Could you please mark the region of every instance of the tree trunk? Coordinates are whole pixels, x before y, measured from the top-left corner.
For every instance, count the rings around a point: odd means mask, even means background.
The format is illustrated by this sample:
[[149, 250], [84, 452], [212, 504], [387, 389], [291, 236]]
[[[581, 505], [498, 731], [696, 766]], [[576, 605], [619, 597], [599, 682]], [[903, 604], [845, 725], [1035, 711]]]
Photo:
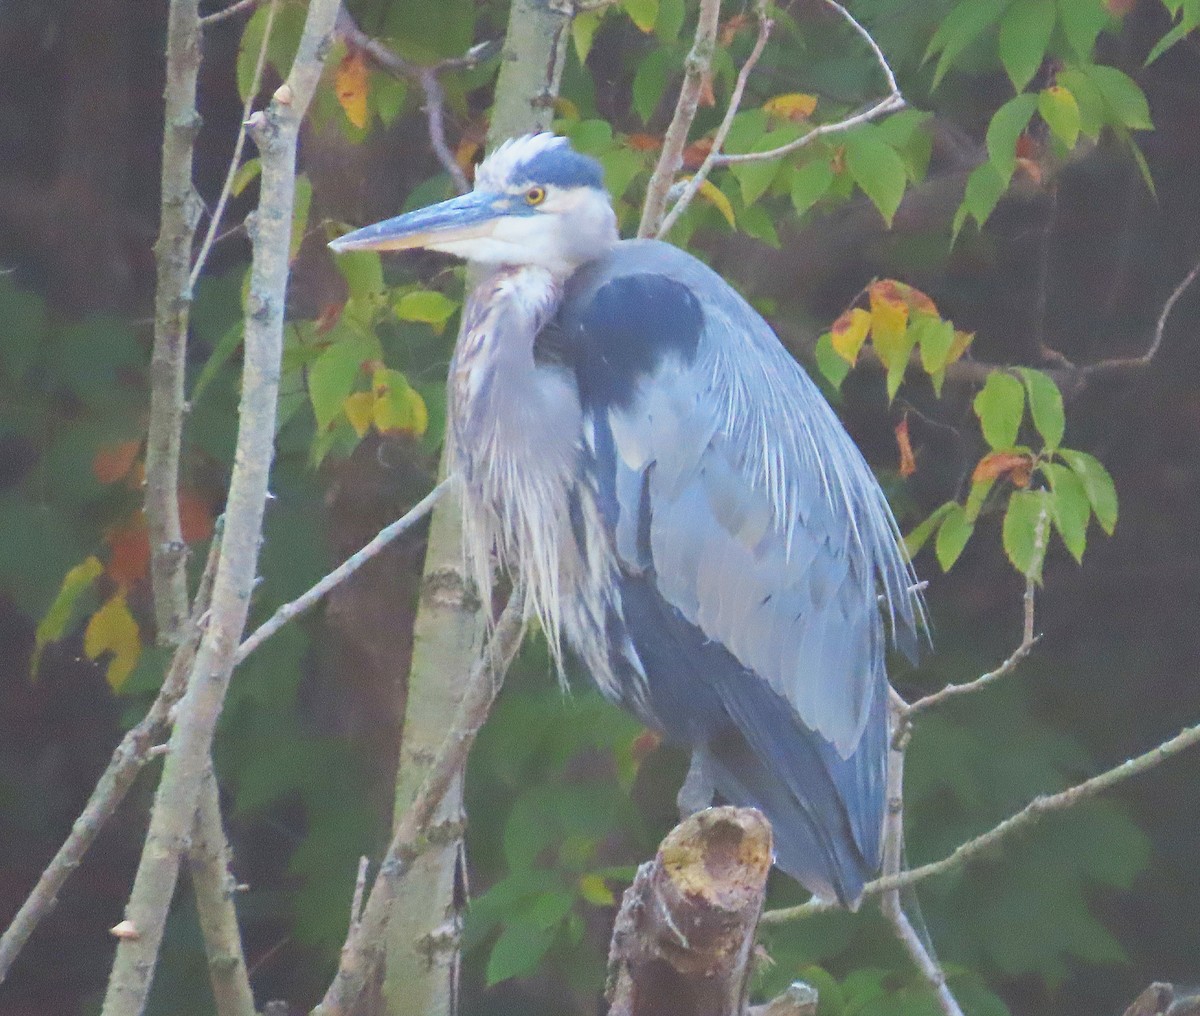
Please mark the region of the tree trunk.
[[[476, 599], [468, 590], [462, 572], [460, 501], [451, 494], [435, 510], [430, 529], [421, 600], [415, 625], [413, 658], [409, 678], [395, 805], [396, 822], [406, 811], [448, 729], [462, 695], [462, 688], [481, 649], [483, 624]], [[459, 953], [456, 893], [461, 842], [450, 842], [418, 858], [390, 922], [383, 994], [387, 1016], [451, 1016], [455, 1009]], [[570, 17], [536, 0], [513, 0], [488, 141], [490, 150], [507, 138], [548, 127], [561, 76]], [[453, 822], [462, 817], [461, 778], [443, 800], [436, 822]], [[475, 281], [469, 272], [468, 287]]]

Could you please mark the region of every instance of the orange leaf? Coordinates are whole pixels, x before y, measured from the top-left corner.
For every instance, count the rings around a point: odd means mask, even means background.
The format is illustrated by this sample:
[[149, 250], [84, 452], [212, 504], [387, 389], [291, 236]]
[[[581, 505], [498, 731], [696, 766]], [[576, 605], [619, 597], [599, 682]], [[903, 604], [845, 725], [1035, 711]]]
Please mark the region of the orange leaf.
[[905, 415], [895, 427], [895, 433], [899, 454], [899, 472], [901, 477], [906, 478], [916, 472], [916, 464], [910, 438], [907, 415]]
[[97, 480], [103, 484], [111, 484], [125, 477], [131, 470], [141, 446], [141, 441], [126, 441], [101, 447], [96, 453], [92, 462], [92, 471]]
[[713, 84], [713, 76], [711, 71], [706, 71], [701, 78], [698, 94], [698, 105], [709, 108], [716, 107], [716, 99]]
[[816, 97], [805, 93], [788, 93], [775, 96], [763, 104], [762, 110], [770, 116], [795, 122], [805, 121], [815, 111], [818, 101]]
[[106, 679], [113, 691], [119, 691], [135, 667], [140, 656], [142, 645], [139, 628], [128, 607], [125, 596], [122, 591], [109, 599], [89, 620], [84, 633], [84, 652], [93, 661], [106, 652], [112, 654], [106, 670]]
[[1023, 133], [1017, 137], [1015, 148], [1015, 154], [1018, 158], [1029, 159], [1037, 158], [1039, 154], [1039, 146], [1036, 140], [1028, 133]]
[[625, 140], [628, 147], [636, 151], [656, 151], [660, 149], [662, 144], [662, 138], [657, 136], [646, 133], [632, 133], [627, 135]]
[[344, 302], [330, 301], [321, 306], [318, 316], [314, 323], [316, 334], [321, 335], [327, 334], [339, 320], [344, 306]]
[[335, 77], [335, 90], [337, 98], [350, 122], [361, 130], [367, 126], [367, 100], [369, 88], [369, 76], [366, 58], [360, 50], [354, 49], [347, 53], [338, 66]]
[[1034, 459], [1026, 453], [1002, 452], [990, 452], [980, 460], [972, 474], [972, 484], [1007, 477], [1013, 485], [1022, 488], [1029, 487]]
[[634, 761], [638, 766], [662, 743], [662, 736], [655, 731], [647, 729], [637, 736], [632, 745], [631, 754]]
[[851, 365], [855, 364], [871, 324], [871, 314], [860, 308], [854, 308], [843, 313], [834, 323], [831, 329], [831, 340], [834, 350]]
[[182, 488], [178, 494], [181, 529], [184, 542], [193, 543], [207, 539], [213, 533], [213, 512], [210, 502], [193, 490]]
[[698, 170], [712, 150], [713, 142], [712, 138], [702, 138], [687, 146], [682, 153], [683, 167], [690, 170]]
[[145, 517], [140, 510], [135, 516], [107, 533], [106, 540], [110, 550], [106, 573], [122, 589], [127, 589], [147, 576], [150, 557], [150, 549]]
[[1105, 0], [1105, 6], [1110, 13], [1117, 17], [1122, 17], [1132, 11], [1136, 5], [1137, 0]]
[[719, 45], [724, 48], [729, 47], [737, 33], [749, 23], [749, 16], [743, 13], [739, 13], [730, 18], [720, 26], [719, 35]]

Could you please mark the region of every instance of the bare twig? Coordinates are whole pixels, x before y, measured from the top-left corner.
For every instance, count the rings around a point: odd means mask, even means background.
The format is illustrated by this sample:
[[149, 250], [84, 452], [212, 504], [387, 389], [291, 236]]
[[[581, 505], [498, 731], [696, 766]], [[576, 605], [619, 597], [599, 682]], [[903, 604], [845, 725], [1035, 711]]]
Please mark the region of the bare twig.
[[200, 927], [203, 935], [216, 1016], [255, 1016], [256, 1011], [246, 966], [234, 902], [236, 884], [229, 871], [230, 851], [222, 823], [218, 787], [210, 766], [203, 781], [188, 860]]
[[421, 66], [413, 64], [385, 45], [362, 32], [344, 6], [339, 13], [336, 30], [337, 36], [365, 54], [380, 68], [398, 77], [405, 78], [421, 87], [425, 96], [424, 110], [427, 120], [431, 145], [439, 162], [450, 176], [459, 194], [470, 191], [469, 182], [446, 139], [444, 119], [445, 96], [440, 80], [441, 74], [451, 71], [472, 68], [495, 53], [495, 46], [491, 43], [478, 44], [461, 57], [448, 58], [429, 66]]
[[241, 643], [235, 655], [235, 664], [239, 664], [259, 646], [293, 618], [309, 609], [334, 588], [343, 582], [397, 538], [429, 514], [452, 482], [453, 477], [442, 481], [402, 517], [383, 529], [368, 543], [339, 566], [323, 577], [301, 596], [280, 607], [273, 615]]
[[676, 175], [683, 163], [683, 155], [705, 81], [710, 72], [719, 24], [720, 0], [701, 0], [697, 26], [692, 47], [685, 61], [685, 73], [673, 117], [664, 137], [662, 150], [648, 185], [638, 232], [639, 238], [658, 235], [665, 211], [669, 193]]
[[367, 875], [369, 867], [369, 860], [364, 854], [360, 859], [350, 911], [350, 922], [353, 926], [361, 921]]
[[758, 32], [754, 46], [740, 70], [724, 116], [714, 136], [712, 145], [701, 165], [691, 179], [687, 180], [677, 200], [656, 232], [656, 236], [661, 239], [667, 234], [694, 198], [716, 163], [740, 106], [747, 82], [765, 47], [774, 23], [766, 15], [764, 5], [760, 3], [756, 8], [758, 20]]
[[120, 941], [103, 1008], [103, 1016], [138, 1016], [144, 1009], [179, 868], [180, 857], [191, 833], [201, 784], [254, 585], [274, 437], [290, 234], [295, 185], [295, 155], [300, 123], [320, 77], [338, 5], [336, 0], [311, 0], [294, 64], [266, 111], [252, 116], [250, 130], [263, 158], [261, 197], [253, 228], [254, 249], [247, 300], [244, 365], [237, 444], [209, 620], [196, 657], [192, 679], [180, 703], [135, 882], [124, 916], [137, 933]]
[[[988, 831], [961, 845], [942, 859], [872, 881], [864, 889], [865, 897], [912, 886], [928, 878], [954, 870], [989, 852], [1010, 835], [1032, 825], [1045, 814], [1064, 810], [1093, 797], [1134, 776], [1147, 772], [1162, 762], [1200, 743], [1200, 724], [1188, 728], [1154, 748], [1059, 793], [1037, 797], [1024, 808]], [[783, 923], [833, 909], [834, 905], [821, 900], [812, 900], [802, 905], [765, 912], [762, 918], [764, 924]]]
[[241, 13], [253, 10], [269, 0], [238, 0], [228, 6], [200, 17], [200, 22], [205, 28], [233, 17]]
[[172, 0], [168, 14], [164, 124], [161, 177], [161, 223], [155, 247], [157, 277], [151, 374], [152, 388], [146, 463], [145, 509], [151, 553], [151, 575], [158, 639], [166, 644], [179, 641], [188, 610], [186, 563], [187, 547], [182, 535], [178, 497], [180, 450], [185, 401], [186, 344], [192, 289], [189, 277], [190, 253], [201, 205], [192, 184], [193, 144], [201, 126], [195, 98], [200, 60], [199, 0]]
[[38, 924], [55, 906], [58, 894], [72, 872], [76, 870], [101, 829], [117, 809], [144, 766], [155, 754], [156, 743], [166, 728], [171, 710], [185, 691], [199, 638], [199, 619], [207, 609], [216, 565], [220, 530], [218, 526], [194, 603], [190, 638], [177, 649], [159, 692], [143, 719], [125, 734], [67, 838], [40, 876], [37, 883], [0, 939], [0, 984], [4, 980], [11, 965]]
[[430, 840], [428, 832], [439, 802], [465, 766], [471, 746], [488, 713], [511, 661], [519, 646], [524, 628], [524, 591], [518, 584], [496, 624], [485, 651], [474, 666], [453, 725], [429, 769], [412, 805], [396, 825], [394, 835], [359, 921], [352, 925], [343, 948], [339, 969], [322, 1002], [313, 1011], [314, 1016], [344, 1016], [351, 1011], [382, 956], [385, 948], [384, 931], [402, 879]]
[[721, 154], [715, 160], [716, 166], [773, 159], [790, 154], [822, 137], [841, 132], [903, 108], [906, 104], [887, 59], [869, 31], [841, 4], [833, 0], [822, 0], [825, 4], [838, 13], [867, 44], [884, 75], [888, 91], [886, 96], [860, 112], [836, 122], [820, 125], [801, 137], [789, 143], [767, 151], [735, 154]]
[[[190, 276], [190, 284], [194, 286], [199, 277], [217, 237], [224, 211], [232, 192], [233, 183], [239, 169], [247, 131], [247, 123], [260, 87], [270, 41], [278, 8], [278, 0], [271, 0], [252, 79], [244, 104], [234, 148], [217, 202], [211, 214], [206, 232], [200, 248], [195, 257]], [[260, 3], [267, 0], [255, 0]]]

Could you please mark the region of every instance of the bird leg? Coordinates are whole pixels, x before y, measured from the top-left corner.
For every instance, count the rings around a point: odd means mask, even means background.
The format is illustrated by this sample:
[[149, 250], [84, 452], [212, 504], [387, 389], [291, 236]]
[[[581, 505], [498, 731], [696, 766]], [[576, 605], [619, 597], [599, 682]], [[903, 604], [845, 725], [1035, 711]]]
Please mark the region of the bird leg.
[[713, 781], [706, 768], [705, 763], [707, 752], [703, 747], [696, 747], [693, 752], [688, 772], [677, 794], [676, 800], [681, 820], [688, 817], [711, 806], [714, 798], [715, 788]]

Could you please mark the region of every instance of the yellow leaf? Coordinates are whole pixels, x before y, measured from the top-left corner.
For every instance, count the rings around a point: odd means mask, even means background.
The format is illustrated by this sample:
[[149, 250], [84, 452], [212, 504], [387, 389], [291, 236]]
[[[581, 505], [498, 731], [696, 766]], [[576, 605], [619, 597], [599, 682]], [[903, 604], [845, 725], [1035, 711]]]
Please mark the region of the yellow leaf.
[[955, 330], [954, 340], [947, 355], [946, 364], [953, 363], [963, 355], [972, 343], [976, 333]]
[[343, 409], [346, 416], [359, 438], [364, 436], [372, 424], [374, 396], [372, 392], [364, 391], [353, 393], [346, 398], [343, 404]]
[[373, 396], [372, 417], [376, 429], [381, 433], [404, 432], [420, 437], [428, 427], [428, 412], [423, 399], [408, 383], [403, 373], [389, 368], [377, 368], [373, 374], [372, 385]]
[[860, 308], [853, 308], [840, 316], [834, 323], [831, 330], [831, 340], [834, 350], [851, 365], [855, 364], [870, 327], [872, 318], [870, 313]]
[[579, 888], [581, 896], [590, 903], [599, 906], [611, 906], [615, 904], [615, 897], [611, 889], [607, 885], [603, 877], [595, 873], [586, 873], [579, 878]]
[[37, 625], [35, 637], [35, 647], [30, 666], [31, 675], [36, 678], [43, 649], [50, 642], [62, 637], [71, 618], [73, 609], [79, 597], [104, 572], [104, 566], [94, 554], [69, 570], [64, 577], [58, 593], [46, 614]]
[[703, 198], [716, 207], [729, 224], [731, 228], [735, 228], [735, 217], [731, 203], [724, 193], [706, 178], [701, 184], [697, 193]]
[[802, 93], [788, 93], [775, 96], [764, 103], [762, 109], [770, 116], [797, 122], [802, 121], [810, 117], [815, 110], [818, 102], [817, 97]]
[[881, 280], [869, 286], [869, 298], [871, 310], [871, 339], [880, 357], [889, 368], [897, 351], [902, 348], [907, 327], [909, 308], [903, 294], [896, 283], [891, 280]]
[[367, 102], [369, 87], [369, 74], [365, 56], [360, 50], [352, 49], [341, 61], [335, 74], [335, 90], [337, 98], [350, 122], [361, 130], [367, 126]]
[[119, 691], [135, 667], [140, 656], [142, 645], [138, 626], [129, 609], [124, 594], [118, 593], [105, 602], [88, 622], [84, 634], [84, 651], [92, 661], [107, 652], [112, 654], [106, 670], [106, 680], [114, 692]]

